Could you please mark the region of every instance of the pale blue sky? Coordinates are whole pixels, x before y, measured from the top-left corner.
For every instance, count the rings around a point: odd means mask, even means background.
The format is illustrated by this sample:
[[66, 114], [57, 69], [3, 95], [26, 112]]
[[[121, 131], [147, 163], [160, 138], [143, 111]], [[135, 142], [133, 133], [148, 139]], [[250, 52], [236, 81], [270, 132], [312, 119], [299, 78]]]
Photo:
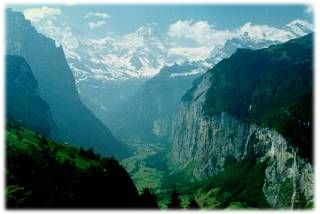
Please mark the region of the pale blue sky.
[[[301, 19], [306, 20], [312, 23], [312, 14], [307, 12], [305, 5], [76, 5], [72, 6], [56, 5], [47, 6], [61, 9], [61, 15], [55, 17], [58, 21], [65, 22], [75, 30], [87, 34], [92, 37], [97, 37], [111, 33], [114, 35], [123, 35], [132, 32], [139, 27], [147, 23], [157, 23], [160, 34], [166, 35], [169, 25], [179, 20], [206, 21], [218, 30], [229, 29], [234, 29], [239, 27], [248, 22], [260, 25], [268, 25], [276, 27], [281, 27], [295, 19]], [[41, 7], [46, 5], [32, 5], [10, 5], [6, 6], [18, 11], [23, 11], [28, 8]], [[109, 18], [98, 17], [82, 18], [90, 12], [108, 14]], [[103, 27], [97, 27], [92, 32], [88, 26], [88, 22], [96, 22], [103, 21]]]

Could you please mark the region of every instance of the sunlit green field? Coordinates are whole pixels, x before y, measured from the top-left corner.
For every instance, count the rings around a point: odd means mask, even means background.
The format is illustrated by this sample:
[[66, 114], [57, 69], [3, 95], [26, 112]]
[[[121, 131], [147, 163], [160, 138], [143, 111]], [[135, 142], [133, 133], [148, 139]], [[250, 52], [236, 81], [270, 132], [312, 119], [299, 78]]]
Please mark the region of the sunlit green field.
[[[155, 161], [159, 162], [159, 160], [154, 160], [159, 158], [158, 154], [165, 149], [164, 145], [157, 144], [135, 143], [130, 143], [126, 144], [133, 150], [133, 155], [125, 159], [121, 162], [126, 169], [129, 173], [135, 184], [139, 192], [142, 192], [144, 188], [149, 188], [153, 192], [157, 194], [158, 200], [158, 205], [162, 208], [166, 208], [170, 200], [170, 195], [173, 188], [177, 184], [181, 184], [182, 178], [180, 175], [171, 175], [169, 170], [163, 166], [161, 170], [153, 164], [150, 164], [150, 162]], [[180, 197], [183, 207], [186, 207], [188, 204], [190, 199], [193, 195], [188, 192], [181, 194]], [[180, 190], [184, 189], [183, 186], [179, 186]], [[189, 189], [188, 184], [185, 188]], [[165, 161], [164, 165], [168, 165]]]
[[141, 192], [144, 188], [148, 188], [154, 192], [159, 192], [161, 188], [161, 183], [164, 176], [164, 172], [159, 170], [155, 168], [149, 167], [147, 164], [147, 159], [154, 155], [163, 148], [159, 145], [146, 144], [140, 143], [134, 144], [128, 144], [134, 151], [132, 156], [123, 160], [121, 162], [131, 176], [136, 185], [139, 192]]
[[[41, 136], [36, 134], [35, 132], [31, 131], [28, 129], [23, 127], [19, 127], [19, 129], [13, 128], [8, 128], [6, 132], [6, 138], [7, 144], [17, 148], [20, 149], [27, 150], [29, 146], [39, 147], [41, 139]], [[62, 162], [65, 160], [72, 160], [78, 168], [88, 168], [90, 165], [95, 164], [95, 161], [86, 158], [78, 155], [80, 149], [76, 147], [71, 146], [67, 144], [57, 144], [50, 140], [46, 141], [50, 147], [50, 148], [58, 150], [57, 151], [57, 158]]]
[[[183, 173], [171, 163], [167, 161], [167, 158], [160, 153], [165, 150], [165, 145], [157, 144], [140, 143], [128, 143], [132, 151], [132, 156], [122, 160], [122, 164], [130, 174], [139, 192], [142, 192], [144, 188], [148, 188], [157, 195], [159, 208], [166, 208], [170, 200], [171, 193], [174, 187], [178, 188], [182, 207], [187, 207], [191, 198], [195, 198], [200, 207], [206, 209], [218, 208], [237, 209], [247, 209], [251, 207], [240, 201], [247, 200], [248, 195], [252, 195], [252, 203], [260, 203], [262, 207], [266, 206], [264, 202], [261, 198], [260, 186], [264, 183], [252, 181], [251, 179], [263, 176], [264, 165], [249, 162], [237, 163], [232, 163], [222, 172], [212, 178], [204, 181], [200, 181], [192, 180], [192, 174], [193, 164], [192, 162], [184, 168]], [[258, 187], [255, 189], [247, 189], [247, 182]], [[258, 181], [263, 181], [263, 179], [258, 179]]]

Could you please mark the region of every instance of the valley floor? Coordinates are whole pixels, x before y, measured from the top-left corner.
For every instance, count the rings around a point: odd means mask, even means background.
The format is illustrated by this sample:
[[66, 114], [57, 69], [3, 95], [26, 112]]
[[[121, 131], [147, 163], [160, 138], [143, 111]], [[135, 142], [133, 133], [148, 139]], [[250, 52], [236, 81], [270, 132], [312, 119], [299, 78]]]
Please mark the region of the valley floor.
[[[243, 163], [230, 165], [225, 172], [223, 172], [215, 178], [210, 178], [204, 181], [197, 181], [191, 180], [192, 176], [180, 173], [172, 167], [168, 161], [167, 155], [169, 150], [167, 144], [160, 144], [140, 142], [127, 142], [127, 144], [132, 150], [132, 155], [122, 160], [121, 163], [129, 173], [135, 184], [139, 192], [142, 193], [144, 188], [148, 188], [157, 195], [158, 200], [158, 204], [161, 209], [166, 209], [169, 202], [171, 194], [174, 188], [178, 190], [182, 208], [183, 207], [187, 207], [191, 199], [195, 198], [200, 207], [206, 209], [219, 209], [223, 208], [232, 209], [247, 209], [253, 207], [246, 203], [240, 198], [236, 199], [228, 188], [224, 188], [223, 185], [216, 185], [222, 183], [226, 180], [226, 183], [233, 183], [240, 186], [238, 187], [230, 187], [234, 189], [242, 188], [242, 183], [238, 181], [238, 176], [230, 176], [232, 175], [236, 175], [243, 170], [250, 177], [259, 177], [264, 168], [251, 163]], [[255, 195], [260, 196], [260, 185], [255, 192], [254, 190]], [[245, 178], [244, 177], [243, 182], [252, 182]], [[261, 208], [266, 207], [266, 204], [262, 203]], [[242, 191], [247, 191], [245, 187]], [[260, 201], [259, 196], [256, 200]]]
[[161, 188], [161, 183], [165, 172], [153, 167], [149, 167], [148, 160], [161, 151], [164, 150], [164, 147], [158, 144], [138, 143], [126, 143], [134, 151], [133, 155], [121, 161], [122, 164], [131, 176], [136, 185], [139, 192], [143, 192], [143, 189], [147, 187], [154, 192], [158, 193]]
[[[127, 144], [132, 150], [132, 156], [126, 158], [121, 161], [121, 163], [129, 173], [137, 188], [141, 194], [145, 188], [149, 188], [152, 192], [156, 194], [158, 198], [158, 204], [160, 208], [165, 209], [170, 200], [171, 193], [176, 186], [180, 193], [181, 203], [183, 207], [187, 207], [190, 199], [194, 196], [193, 191], [189, 192], [190, 188], [189, 184], [187, 183], [185, 179], [179, 179], [184, 175], [175, 174], [174, 170], [170, 169], [170, 165], [167, 161], [165, 157], [167, 155], [168, 147], [167, 145], [158, 143], [132, 142], [128, 142]], [[192, 185], [199, 186], [196, 184], [192, 184]], [[191, 188], [192, 190], [195, 188]]]
[[143, 188], [149, 188], [153, 193], [157, 194], [159, 200], [158, 203], [161, 208], [165, 208], [169, 201], [170, 195], [167, 193], [172, 190], [164, 187], [165, 179], [168, 175], [168, 170], [165, 163], [163, 163], [164, 167], [154, 166], [156, 165], [152, 163], [158, 162], [157, 157], [161, 154], [167, 149], [165, 145], [150, 143], [139, 142], [131, 143], [131, 142], [126, 144], [133, 150], [133, 155], [121, 161], [121, 163], [129, 173], [137, 188], [140, 193], [143, 192]]

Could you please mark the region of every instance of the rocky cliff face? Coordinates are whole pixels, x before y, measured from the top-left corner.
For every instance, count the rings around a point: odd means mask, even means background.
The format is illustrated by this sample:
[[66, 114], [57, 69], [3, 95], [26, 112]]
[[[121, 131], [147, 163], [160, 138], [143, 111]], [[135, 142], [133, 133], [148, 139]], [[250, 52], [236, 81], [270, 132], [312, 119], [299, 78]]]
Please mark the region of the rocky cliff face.
[[205, 98], [205, 91], [210, 87], [210, 75], [205, 75], [193, 94], [196, 100], [190, 104], [183, 104], [174, 121], [171, 138], [172, 143], [172, 158], [173, 162], [187, 166], [192, 162], [198, 167], [194, 167], [193, 174], [198, 180], [215, 174], [223, 169], [225, 159], [230, 155], [239, 160], [244, 154], [247, 139], [249, 130], [249, 125], [241, 122], [235, 119], [226, 113], [209, 117], [204, 116], [202, 108]]
[[301, 207], [301, 202], [311, 202], [314, 194], [313, 189], [314, 183], [313, 176], [314, 174], [312, 165], [306, 161], [300, 158], [297, 154], [297, 150], [291, 146], [289, 146], [287, 142], [280, 134], [275, 131], [270, 130], [266, 128], [253, 127], [253, 135], [251, 135], [252, 141], [248, 142], [253, 148], [253, 152], [258, 158], [258, 162], [269, 158], [269, 163], [265, 172], [265, 182], [263, 188], [264, 195], [268, 203], [275, 208], [294, 208]]
[[54, 40], [46, 37], [36, 31], [29, 21], [25, 19], [22, 13], [13, 11], [8, 9], [6, 12], [6, 54], [22, 56], [29, 65], [35, 78], [38, 83], [39, 93], [40, 97], [48, 104], [51, 110], [53, 119], [57, 127], [56, 131], [51, 135], [55, 140], [62, 141], [87, 148], [93, 148], [98, 152], [105, 155], [113, 155], [126, 152], [124, 146], [114, 138], [109, 129], [105, 126], [84, 106], [80, 99], [75, 86], [75, 81], [73, 75], [65, 58], [64, 52], [62, 47], [56, 47]]
[[178, 164], [181, 170], [185, 167], [192, 163], [194, 165], [193, 172], [194, 177], [200, 180], [216, 174], [222, 170], [227, 157], [232, 156], [238, 160], [242, 160], [246, 158], [255, 158], [259, 161], [268, 161], [268, 165], [265, 172], [265, 179], [263, 191], [267, 201], [273, 208], [295, 208], [302, 198], [307, 201], [313, 200], [313, 187], [314, 183], [313, 178], [313, 168], [311, 164], [298, 156], [296, 149], [288, 145], [288, 143], [278, 132], [266, 128], [262, 128], [255, 125], [242, 122], [231, 116], [226, 113], [209, 118], [204, 117], [198, 105], [188, 106], [184, 106], [182, 110], [178, 114], [173, 125], [172, 142], [172, 162]]
[[[246, 159], [253, 159], [260, 162], [267, 161], [267, 167], [265, 171], [265, 176], [263, 188], [263, 192], [267, 202], [274, 208], [294, 208], [304, 206], [312, 201], [314, 193], [313, 168], [309, 161], [299, 156], [298, 149], [303, 149], [292, 144], [280, 133], [273, 128], [265, 125], [258, 125], [248, 116], [238, 116], [230, 111], [223, 105], [218, 114], [215, 108], [212, 114], [206, 113], [206, 104], [208, 97], [207, 93], [212, 87], [213, 79], [217, 77], [217, 72], [222, 72], [223, 67], [218, 64], [217, 68], [212, 72], [208, 72], [199, 79], [198, 83], [190, 90], [185, 95], [179, 111], [174, 121], [170, 141], [172, 142], [171, 161], [179, 169], [183, 171], [186, 168], [192, 166], [192, 174], [196, 179], [201, 180], [217, 174], [223, 170], [225, 162], [228, 157], [232, 157], [239, 161]], [[232, 87], [226, 83], [225, 87], [216, 87], [214, 93], [221, 89], [221, 91], [228, 93], [228, 89]], [[249, 102], [247, 110], [249, 113], [255, 106], [255, 101], [251, 101], [251, 105]], [[256, 83], [256, 87], [259, 88], [259, 84], [264, 81], [260, 79]], [[228, 61], [222, 62], [228, 68]], [[290, 77], [288, 75], [286, 85], [289, 81]], [[234, 96], [231, 92], [228, 96]], [[224, 76], [225, 79], [231, 76]], [[282, 72], [286, 69], [282, 67]], [[298, 77], [294, 79], [298, 82]], [[292, 114], [288, 110], [287, 114]], [[221, 78], [220, 81], [226, 81]], [[293, 86], [297, 87], [298, 83]], [[248, 70], [250, 65], [247, 65]]]
[[56, 127], [53, 121], [50, 109], [47, 103], [39, 96], [38, 83], [34, 77], [30, 67], [27, 63], [23, 57], [17, 56], [7, 55], [5, 58], [6, 66], [5, 70], [6, 70], [6, 117], [8, 121], [14, 121], [19, 122], [25, 126], [30, 128], [40, 134], [50, 137], [52, 133]]

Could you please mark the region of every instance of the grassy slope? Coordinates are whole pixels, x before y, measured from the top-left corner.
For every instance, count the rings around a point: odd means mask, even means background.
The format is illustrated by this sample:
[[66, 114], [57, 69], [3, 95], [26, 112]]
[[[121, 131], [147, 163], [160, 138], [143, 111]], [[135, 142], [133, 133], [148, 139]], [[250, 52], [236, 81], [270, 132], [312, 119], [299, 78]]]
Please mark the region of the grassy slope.
[[86, 150], [74, 147], [67, 144], [62, 144], [51, 141], [16, 123], [8, 123], [6, 129], [6, 153], [7, 157], [6, 174], [6, 198], [8, 208], [44, 208], [42, 207], [53, 208], [65, 207], [72, 208], [88, 207], [97, 208], [97, 207], [110, 208], [143, 207], [148, 206], [146, 201], [141, 199], [133, 182], [124, 168], [113, 158], [102, 157], [94, 153], [92, 149]]
[[[41, 143], [41, 136], [28, 129], [21, 126], [19, 128], [7, 126], [6, 135], [7, 146], [15, 149], [22, 150], [27, 150], [30, 145], [39, 149], [40, 149]], [[57, 159], [62, 162], [67, 159], [73, 161], [77, 167], [82, 168], [82, 169], [87, 168], [92, 165], [97, 164], [97, 160], [89, 159], [79, 155], [80, 148], [75, 147], [64, 144], [58, 144], [51, 140], [47, 140], [48, 144], [50, 148], [57, 150]]]

